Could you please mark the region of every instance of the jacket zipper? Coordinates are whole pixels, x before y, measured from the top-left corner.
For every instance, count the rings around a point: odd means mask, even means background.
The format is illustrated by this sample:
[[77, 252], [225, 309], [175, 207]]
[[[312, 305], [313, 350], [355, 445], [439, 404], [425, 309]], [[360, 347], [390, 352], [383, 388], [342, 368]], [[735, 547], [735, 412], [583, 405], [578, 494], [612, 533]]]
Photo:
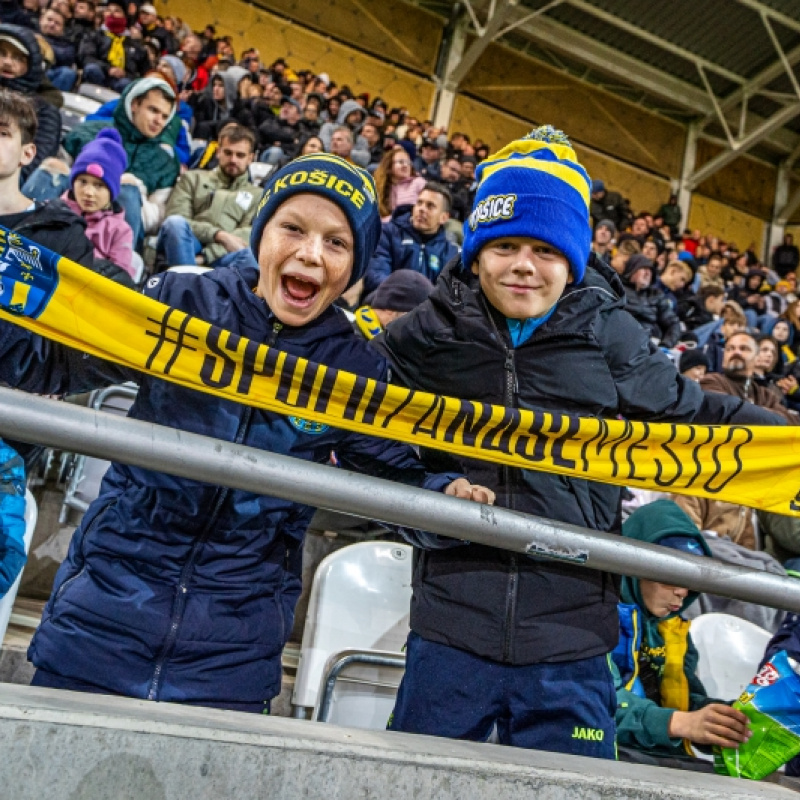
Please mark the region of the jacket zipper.
[[[506, 609], [504, 626], [503, 661], [508, 663], [511, 659], [512, 642], [518, 595], [519, 575], [518, 553], [511, 553], [506, 594]], [[505, 374], [503, 395], [505, 407], [514, 407], [518, 388], [518, 380], [516, 372], [514, 349], [507, 346], [488, 308], [485, 310], [504, 352], [504, 370]], [[512, 472], [510, 467], [502, 466], [505, 489], [506, 508], [513, 510], [513, 498], [511, 488]]]
[[[223, 504], [230, 492], [228, 487], [218, 489], [212, 512], [202, 533], [195, 543], [181, 573], [174, 602], [170, 628], [153, 674], [147, 697], [148, 701], [157, 699], [164, 667], [173, 649], [182, 622], [188, 591], [188, 585], [196, 560], [214, 528]], [[234, 439], [234, 444], [241, 444], [246, 437], [253, 411], [252, 407], [247, 406]], [[273, 325], [272, 332], [268, 344], [272, 347], [284, 325], [276, 321]]]

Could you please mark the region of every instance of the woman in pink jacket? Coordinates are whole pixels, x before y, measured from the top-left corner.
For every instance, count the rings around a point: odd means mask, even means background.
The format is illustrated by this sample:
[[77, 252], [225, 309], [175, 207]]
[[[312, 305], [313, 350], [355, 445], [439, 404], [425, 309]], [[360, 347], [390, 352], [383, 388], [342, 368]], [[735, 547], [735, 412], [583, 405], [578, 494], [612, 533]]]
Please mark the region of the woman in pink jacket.
[[133, 233], [125, 218], [121, 207], [115, 202], [120, 190], [121, 177], [127, 167], [127, 157], [118, 132], [111, 127], [99, 132], [96, 139], [85, 146], [76, 159], [70, 172], [71, 188], [61, 197], [74, 212], [84, 218], [87, 224], [86, 236], [94, 245], [96, 259], [103, 259], [111, 262], [127, 273], [131, 278], [135, 278], [135, 269], [132, 263]]
[[396, 208], [405, 205], [414, 205], [426, 182], [424, 178], [417, 175], [407, 151], [402, 146], [398, 145], [391, 150], [385, 153], [379, 165], [376, 169], [374, 175], [379, 202], [379, 209], [382, 222], [388, 222]]

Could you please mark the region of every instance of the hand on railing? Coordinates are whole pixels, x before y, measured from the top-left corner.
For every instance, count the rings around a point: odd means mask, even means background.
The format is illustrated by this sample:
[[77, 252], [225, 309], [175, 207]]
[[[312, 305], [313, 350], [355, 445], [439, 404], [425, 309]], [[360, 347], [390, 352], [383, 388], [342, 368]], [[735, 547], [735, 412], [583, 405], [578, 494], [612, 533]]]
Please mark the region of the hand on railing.
[[489, 488], [478, 485], [474, 485], [464, 478], [459, 478], [448, 485], [445, 490], [445, 494], [464, 499], [471, 500], [475, 502], [493, 505], [495, 501], [495, 493]]

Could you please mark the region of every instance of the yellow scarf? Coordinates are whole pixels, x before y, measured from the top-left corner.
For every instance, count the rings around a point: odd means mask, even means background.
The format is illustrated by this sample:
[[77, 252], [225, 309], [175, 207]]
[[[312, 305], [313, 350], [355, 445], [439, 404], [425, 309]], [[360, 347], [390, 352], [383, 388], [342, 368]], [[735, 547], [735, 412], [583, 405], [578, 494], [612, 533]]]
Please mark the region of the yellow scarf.
[[[665, 661], [660, 685], [661, 703], [662, 707], [669, 708], [684, 712], [689, 712], [690, 695], [689, 687], [684, 668], [684, 663], [688, 647], [688, 634], [691, 623], [676, 616], [659, 623], [658, 630], [664, 641]], [[695, 755], [690, 742], [684, 738], [684, 747], [689, 755]]]
[[111, 40], [111, 44], [109, 52], [107, 56], [107, 60], [112, 67], [116, 67], [124, 70], [126, 61], [124, 42], [125, 36], [117, 36], [106, 30], [106, 34]]

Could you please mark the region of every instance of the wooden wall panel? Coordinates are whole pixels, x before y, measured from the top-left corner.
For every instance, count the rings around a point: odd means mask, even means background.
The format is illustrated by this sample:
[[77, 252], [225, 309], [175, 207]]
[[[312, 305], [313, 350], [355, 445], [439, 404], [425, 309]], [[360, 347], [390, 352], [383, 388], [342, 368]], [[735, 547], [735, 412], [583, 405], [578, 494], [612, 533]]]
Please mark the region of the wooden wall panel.
[[741, 250], [753, 245], [756, 253], [760, 254], [763, 246], [765, 227], [766, 223], [757, 217], [722, 203], [717, 200], [695, 193], [692, 197], [688, 227], [693, 230], [698, 229], [703, 233], [716, 235], [728, 242], [734, 242]]
[[211, 0], [163, 0], [158, 7], [162, 13], [181, 17], [194, 29], [201, 30], [208, 22], [215, 25], [219, 35], [231, 35], [237, 57], [246, 47], [258, 47], [263, 60], [268, 63], [282, 55], [295, 70], [307, 68], [317, 72], [326, 72], [340, 84], [347, 83], [356, 94], [363, 92], [382, 96], [390, 106], [405, 106], [414, 115], [427, 119], [430, 114], [435, 88], [432, 82], [281, 18], [239, 0], [226, 0], [222, 3]]
[[564, 130], [572, 139], [668, 178], [678, 178], [682, 164], [685, 136], [685, 129], [678, 124], [657, 116], [610, 94], [499, 45], [490, 45], [467, 77], [461, 91], [504, 109], [513, 115], [535, 124], [551, 124]]
[[[777, 171], [775, 167], [745, 156], [741, 156], [721, 169], [697, 187], [696, 192], [713, 199], [765, 220], [771, 219], [773, 208]], [[711, 142], [702, 139], [698, 141], [697, 156], [697, 169], [703, 165], [723, 149]]]
[[530, 131], [533, 126], [528, 122], [493, 108], [472, 98], [459, 94], [456, 98], [449, 128], [450, 132], [461, 132], [467, 134], [472, 141], [480, 139], [489, 145], [492, 153], [514, 139], [523, 136]]
[[446, 19], [411, 4], [394, 0], [256, 0], [256, 5], [290, 18], [305, 26], [388, 60], [428, 74], [434, 72]]

